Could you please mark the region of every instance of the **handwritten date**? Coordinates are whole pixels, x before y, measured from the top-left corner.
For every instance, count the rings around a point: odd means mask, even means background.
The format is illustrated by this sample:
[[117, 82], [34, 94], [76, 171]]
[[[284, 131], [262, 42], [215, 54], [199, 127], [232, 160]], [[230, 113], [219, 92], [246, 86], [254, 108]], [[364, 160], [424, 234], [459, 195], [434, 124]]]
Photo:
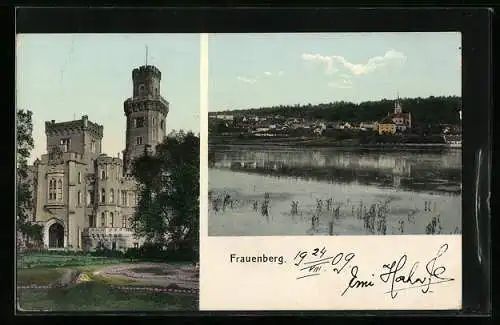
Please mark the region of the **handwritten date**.
[[[340, 274], [352, 260], [356, 255], [353, 253], [343, 253], [341, 252], [335, 255], [324, 257], [327, 252], [326, 248], [314, 248], [311, 252], [305, 251], [299, 251], [293, 260], [298, 262], [293, 264], [298, 267], [303, 266], [298, 270], [307, 274], [297, 277], [297, 279], [320, 275], [322, 271], [329, 271]], [[312, 257], [306, 260], [310, 255]]]

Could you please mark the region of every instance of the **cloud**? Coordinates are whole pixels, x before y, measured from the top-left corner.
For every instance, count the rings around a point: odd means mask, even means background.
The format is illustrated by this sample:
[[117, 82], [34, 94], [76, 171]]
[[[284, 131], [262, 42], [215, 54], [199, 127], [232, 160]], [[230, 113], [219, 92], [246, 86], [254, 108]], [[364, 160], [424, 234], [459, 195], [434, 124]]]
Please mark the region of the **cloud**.
[[333, 82], [328, 83], [328, 86], [336, 88], [345, 89], [347, 89], [352, 88], [353, 84], [351, 80], [345, 79], [341, 79], [341, 80]]
[[302, 55], [302, 59], [306, 61], [313, 62], [317, 62], [326, 65], [326, 69], [325, 73], [330, 74], [334, 73], [338, 71], [338, 69], [333, 66], [333, 58], [330, 56], [324, 56], [319, 54], [315, 54], [305, 53], [303, 54]]
[[338, 71], [337, 65], [339, 64], [344, 68], [348, 70], [350, 74], [357, 76], [367, 74], [375, 71], [376, 70], [389, 64], [398, 63], [404, 64], [406, 61], [406, 56], [401, 52], [391, 49], [382, 56], [376, 56], [371, 58], [364, 64], [350, 62], [342, 56], [337, 55], [325, 56], [318, 54], [302, 54], [302, 59], [308, 61], [321, 62], [327, 66], [325, 73], [330, 74]]
[[263, 75], [270, 76], [272, 75], [272, 73], [267, 71], [263, 73], [265, 74]]
[[249, 78], [238, 76], [237, 79], [238, 80], [246, 83], [253, 84], [257, 82], [257, 78]]

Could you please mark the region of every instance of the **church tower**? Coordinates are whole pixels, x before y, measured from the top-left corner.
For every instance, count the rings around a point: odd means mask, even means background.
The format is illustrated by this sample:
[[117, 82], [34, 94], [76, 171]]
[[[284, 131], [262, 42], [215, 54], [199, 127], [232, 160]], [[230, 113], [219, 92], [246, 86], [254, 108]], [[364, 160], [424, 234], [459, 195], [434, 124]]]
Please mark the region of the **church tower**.
[[402, 113], [402, 109], [399, 96], [399, 94], [398, 92], [396, 103], [395, 101], [394, 110], [394, 114], [400, 114]]
[[166, 134], [165, 121], [169, 111], [169, 104], [160, 94], [161, 71], [153, 65], [145, 65], [133, 70], [132, 75], [133, 86], [132, 97], [128, 98], [124, 103], [124, 111], [126, 118], [126, 146], [123, 152], [124, 166], [124, 173], [130, 173], [133, 160], [145, 154], [145, 152], [154, 152], [156, 146], [162, 142]]

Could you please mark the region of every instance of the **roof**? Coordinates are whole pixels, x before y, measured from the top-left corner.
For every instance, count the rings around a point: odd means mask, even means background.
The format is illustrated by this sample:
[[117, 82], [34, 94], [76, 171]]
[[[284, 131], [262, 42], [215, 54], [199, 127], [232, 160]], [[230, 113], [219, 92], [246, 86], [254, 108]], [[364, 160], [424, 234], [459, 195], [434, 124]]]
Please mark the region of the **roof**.
[[380, 120], [379, 124], [394, 124], [393, 120], [392, 122], [392, 117], [388, 117], [384, 118], [381, 122]]

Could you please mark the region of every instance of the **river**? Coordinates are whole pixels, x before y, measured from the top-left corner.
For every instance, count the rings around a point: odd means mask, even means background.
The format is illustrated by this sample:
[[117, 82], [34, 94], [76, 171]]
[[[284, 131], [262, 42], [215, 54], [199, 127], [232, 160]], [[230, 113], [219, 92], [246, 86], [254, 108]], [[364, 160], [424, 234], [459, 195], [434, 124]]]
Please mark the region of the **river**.
[[210, 154], [209, 173], [209, 236], [336, 235], [444, 234], [461, 233], [461, 193], [462, 171], [461, 150], [440, 148], [421, 150], [410, 149], [312, 148], [259, 147], [239, 146], [212, 146], [209, 150]]

